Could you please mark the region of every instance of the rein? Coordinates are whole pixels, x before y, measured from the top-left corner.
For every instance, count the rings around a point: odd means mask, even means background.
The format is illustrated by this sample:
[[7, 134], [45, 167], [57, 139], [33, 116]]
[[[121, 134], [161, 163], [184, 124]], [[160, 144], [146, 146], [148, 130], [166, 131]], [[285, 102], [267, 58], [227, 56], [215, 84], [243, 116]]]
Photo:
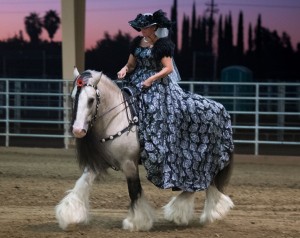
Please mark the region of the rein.
[[[138, 117], [136, 116], [133, 117], [132, 120], [129, 118], [128, 113], [128, 107], [133, 104], [132, 102], [131, 104], [130, 99], [135, 97], [141, 93], [137, 93], [131, 96], [127, 99], [124, 97], [124, 93], [123, 95], [123, 99], [125, 99], [119, 104], [105, 112], [98, 117], [100, 118], [112, 111], [114, 109], [123, 104], [125, 104], [125, 107], [128, 123], [129, 121], [129, 125], [120, 131], [113, 135], [111, 135], [105, 138], [101, 139], [102, 144], [103, 143], [109, 140], [112, 140], [119, 136], [120, 136], [127, 131], [129, 131], [132, 127], [132, 126], [136, 125], [138, 121]], [[127, 106], [126, 104], [127, 102]]]

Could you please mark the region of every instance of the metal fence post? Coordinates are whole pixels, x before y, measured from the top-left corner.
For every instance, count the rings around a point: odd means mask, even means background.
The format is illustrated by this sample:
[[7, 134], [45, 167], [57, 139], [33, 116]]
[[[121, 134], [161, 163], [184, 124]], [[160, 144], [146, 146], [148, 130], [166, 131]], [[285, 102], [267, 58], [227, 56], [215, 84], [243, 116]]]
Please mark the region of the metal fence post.
[[10, 118], [9, 113], [9, 79], [7, 79], [5, 80], [6, 84], [6, 90], [5, 94], [6, 98], [6, 123], [5, 121], [6, 126], [5, 135], [6, 133], [5, 140], [5, 146], [8, 147], [9, 145], [9, 130], [10, 132], [9, 123], [9, 116]]
[[65, 120], [64, 127], [64, 146], [66, 150], [67, 148], [68, 150], [70, 141], [69, 138], [68, 133], [69, 129], [69, 125], [65, 122], [68, 121], [69, 121], [70, 117], [68, 108], [70, 104], [69, 99], [69, 81], [64, 80], [63, 85], [63, 95], [64, 101], [63, 99], [64, 109], [63, 113], [64, 117], [64, 122]]
[[258, 155], [259, 151], [259, 84], [256, 83], [255, 86], [256, 91], [255, 94], [255, 155]]

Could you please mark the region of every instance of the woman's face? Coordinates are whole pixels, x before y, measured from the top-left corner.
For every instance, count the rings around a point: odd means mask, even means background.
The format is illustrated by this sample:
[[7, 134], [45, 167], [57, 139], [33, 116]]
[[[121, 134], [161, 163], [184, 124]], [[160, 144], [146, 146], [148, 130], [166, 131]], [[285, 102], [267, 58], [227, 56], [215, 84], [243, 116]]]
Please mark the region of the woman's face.
[[145, 38], [146, 37], [152, 36], [155, 32], [156, 28], [156, 25], [153, 25], [148, 27], [142, 28], [141, 29], [142, 34]]

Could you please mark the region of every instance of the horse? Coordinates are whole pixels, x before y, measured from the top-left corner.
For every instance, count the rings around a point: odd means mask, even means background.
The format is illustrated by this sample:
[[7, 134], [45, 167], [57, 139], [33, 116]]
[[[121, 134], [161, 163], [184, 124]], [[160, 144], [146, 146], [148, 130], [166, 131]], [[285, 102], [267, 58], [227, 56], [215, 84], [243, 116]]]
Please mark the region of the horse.
[[[93, 182], [97, 176], [105, 176], [109, 168], [122, 171], [126, 177], [130, 201], [127, 217], [122, 222], [123, 229], [131, 231], [147, 231], [151, 229], [155, 221], [155, 210], [147, 200], [141, 185], [139, 174], [140, 145], [138, 140], [136, 119], [128, 109], [129, 101], [125, 99], [119, 86], [102, 72], [87, 70], [80, 74], [74, 67], [74, 76], [73, 89], [71, 94], [73, 101], [73, 119], [71, 127], [76, 140], [76, 148], [79, 165], [83, 172], [75, 185], [59, 203], [55, 208], [56, 218], [61, 228], [65, 230], [72, 224], [89, 223], [89, 195]], [[211, 185], [205, 190], [206, 194], [204, 206], [200, 219], [200, 225], [223, 219], [234, 205], [230, 197], [224, 194], [223, 190], [229, 180], [232, 168], [232, 161], [216, 175]], [[178, 195], [171, 198], [170, 202], [163, 207], [164, 218], [178, 225], [188, 225], [193, 216], [195, 192], [182, 191]]]

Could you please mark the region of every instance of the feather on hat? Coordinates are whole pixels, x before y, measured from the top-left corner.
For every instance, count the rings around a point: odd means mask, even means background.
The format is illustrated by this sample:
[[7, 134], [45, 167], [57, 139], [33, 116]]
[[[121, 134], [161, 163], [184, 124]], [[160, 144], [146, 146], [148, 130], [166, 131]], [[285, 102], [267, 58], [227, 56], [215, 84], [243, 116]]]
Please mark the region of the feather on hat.
[[159, 29], [160, 28], [165, 28], [169, 29], [170, 28], [172, 24], [170, 20], [166, 17], [166, 13], [164, 12], [161, 9], [156, 11], [153, 14], [151, 13], [138, 14], [134, 20], [129, 21], [130, 26], [131, 26], [136, 30], [140, 32], [141, 30], [141, 28], [145, 28], [149, 27], [153, 25], [157, 25]]

